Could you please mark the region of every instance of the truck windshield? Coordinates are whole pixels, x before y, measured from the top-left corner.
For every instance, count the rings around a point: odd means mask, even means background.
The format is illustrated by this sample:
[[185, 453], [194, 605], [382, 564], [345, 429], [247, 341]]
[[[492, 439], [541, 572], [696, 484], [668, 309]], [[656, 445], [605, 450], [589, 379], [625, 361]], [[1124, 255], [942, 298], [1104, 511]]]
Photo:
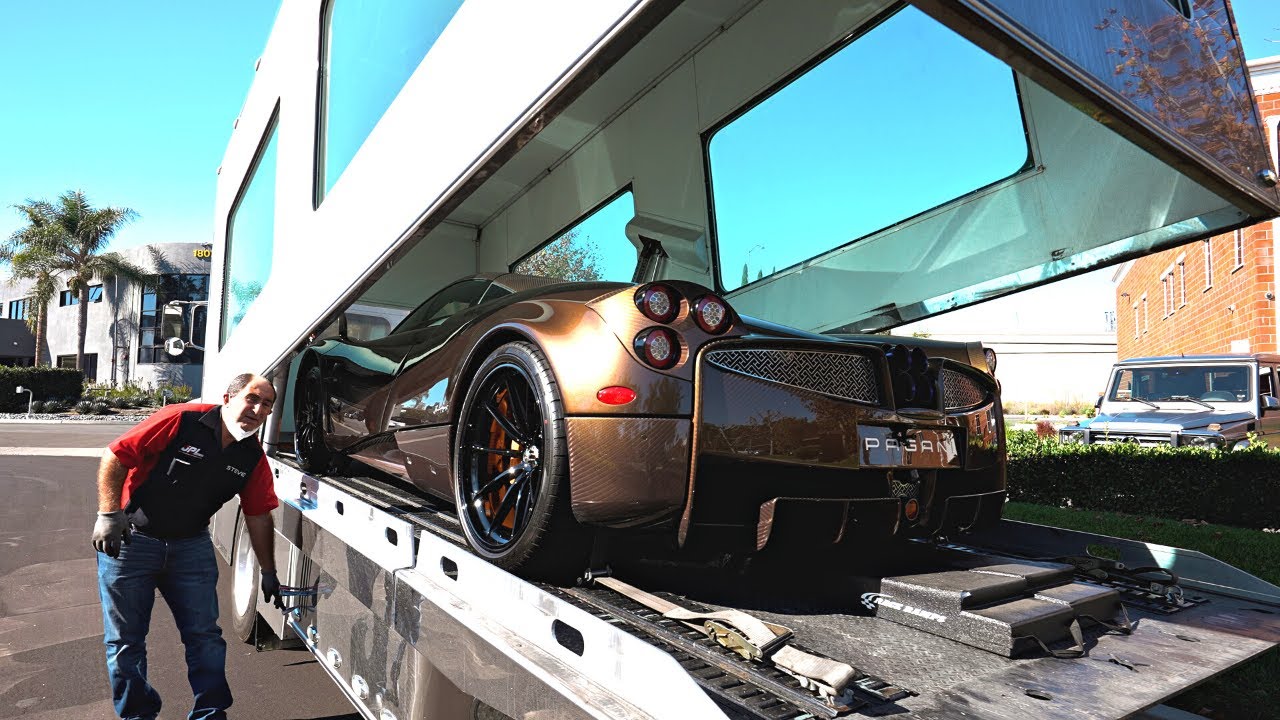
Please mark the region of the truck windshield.
[[1124, 368], [1116, 371], [1108, 399], [1115, 402], [1137, 402], [1188, 401], [1203, 403], [1248, 401], [1251, 396], [1250, 368], [1244, 365], [1180, 365]]

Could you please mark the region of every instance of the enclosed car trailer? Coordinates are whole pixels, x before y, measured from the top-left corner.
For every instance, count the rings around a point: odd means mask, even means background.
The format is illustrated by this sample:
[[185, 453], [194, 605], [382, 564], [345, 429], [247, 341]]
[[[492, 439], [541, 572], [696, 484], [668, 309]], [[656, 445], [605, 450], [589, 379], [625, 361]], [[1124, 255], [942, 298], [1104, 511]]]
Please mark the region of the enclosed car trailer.
[[[214, 517], [212, 537], [234, 569], [238, 633], [252, 638], [262, 616], [277, 637], [304, 642], [365, 717], [825, 717], [894, 714], [922, 717], [1128, 716], [1265, 651], [1280, 640], [1280, 590], [1195, 553], [1005, 522], [988, 534], [917, 545], [901, 566], [869, 570], [810, 562], [696, 567], [604, 552], [575, 587], [527, 583], [468, 552], [451, 509], [376, 471], [329, 476], [300, 472], [289, 452], [297, 356], [316, 336], [351, 331], [347, 310], [394, 318], [461, 275], [506, 271], [537, 258], [548, 241], [593, 242], [603, 279], [693, 281], [722, 294], [738, 312], [827, 335], [870, 333], [1274, 217], [1280, 196], [1228, 7], [1224, 1], [826, 0], [605, 0], [520, 3], [486, 0], [418, 5], [404, 19], [346, 0], [284, 2], [219, 174], [205, 387], [218, 387], [247, 368], [273, 377], [282, 403], [263, 433], [277, 480], [278, 563], [292, 591], [288, 613], [258, 607], [253, 559], [234, 505]], [[1094, 616], [1072, 636], [1027, 646], [1056, 602], [1060, 618]], [[444, 423], [390, 442], [440, 442]], [[1089, 545], [1111, 546], [1121, 564], [1088, 557]]]

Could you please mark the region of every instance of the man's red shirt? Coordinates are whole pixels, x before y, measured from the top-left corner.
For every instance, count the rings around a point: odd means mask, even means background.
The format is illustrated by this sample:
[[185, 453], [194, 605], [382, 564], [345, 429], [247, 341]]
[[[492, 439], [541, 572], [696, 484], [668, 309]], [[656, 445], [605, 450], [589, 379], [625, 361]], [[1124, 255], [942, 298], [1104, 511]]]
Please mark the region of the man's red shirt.
[[[122, 492], [121, 508], [127, 507], [133, 494], [149, 476], [161, 455], [177, 437], [183, 412], [207, 412], [220, 406], [214, 404], [194, 403], [184, 403], [165, 406], [107, 446], [120, 462], [129, 469]], [[239, 495], [242, 509], [246, 515], [258, 515], [272, 511], [279, 503], [274, 491], [272, 474], [266, 459], [263, 455], [256, 464]]]

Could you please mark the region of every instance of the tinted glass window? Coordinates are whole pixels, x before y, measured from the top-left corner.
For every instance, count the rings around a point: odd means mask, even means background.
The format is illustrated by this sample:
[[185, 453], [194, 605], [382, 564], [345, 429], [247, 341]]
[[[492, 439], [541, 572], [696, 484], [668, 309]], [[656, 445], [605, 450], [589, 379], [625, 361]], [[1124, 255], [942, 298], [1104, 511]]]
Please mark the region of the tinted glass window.
[[[139, 319], [138, 363], [174, 363], [183, 364], [203, 362], [203, 351], [189, 346], [180, 356], [171, 356], [164, 350], [164, 342], [171, 337], [177, 337], [203, 347], [207, 312], [191, 302], [208, 301], [209, 276], [201, 274], [168, 274], [159, 276], [157, 285], [144, 288]], [[172, 301], [180, 301], [176, 307], [167, 306]]]
[[482, 279], [464, 280], [447, 287], [421, 305], [400, 324], [396, 327], [395, 332], [415, 330], [439, 324], [456, 314], [479, 303], [490, 283]]
[[708, 144], [720, 282], [729, 291], [854, 241], [1018, 172], [1027, 165], [1030, 153], [1012, 70], [914, 8], [906, 8], [864, 34], [716, 132]]
[[1110, 394], [1110, 401], [1137, 401], [1156, 402], [1192, 399], [1208, 402], [1237, 402], [1250, 400], [1251, 370], [1246, 366], [1215, 366], [1176, 366], [1123, 369], [1118, 372]]
[[413, 72], [436, 41], [461, 4], [463, 0], [330, 0], [326, 8], [324, 33], [322, 37], [320, 155], [317, 188], [318, 201], [328, 193]]
[[268, 129], [265, 143], [256, 160], [240, 196], [231, 210], [227, 233], [221, 319], [220, 347], [225, 344], [230, 335], [264, 287], [270, 274], [273, 254], [276, 165], [276, 124], [274, 118]]
[[511, 272], [575, 281], [592, 281], [597, 280], [630, 282], [634, 274], [638, 258], [635, 247], [626, 236], [625, 228], [635, 215], [633, 192], [627, 190], [598, 208], [563, 232], [511, 266]]

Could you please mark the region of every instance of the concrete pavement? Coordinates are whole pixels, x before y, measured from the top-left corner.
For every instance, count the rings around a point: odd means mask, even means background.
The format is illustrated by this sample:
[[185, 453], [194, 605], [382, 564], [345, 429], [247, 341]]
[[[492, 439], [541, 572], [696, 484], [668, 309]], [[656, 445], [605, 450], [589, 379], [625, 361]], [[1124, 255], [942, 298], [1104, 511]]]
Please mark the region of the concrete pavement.
[[[131, 426], [118, 423], [33, 424], [0, 422], [0, 580], [0, 718], [20, 717], [29, 720], [93, 720], [114, 718], [106, 676], [101, 611], [96, 589], [96, 558], [89, 544], [96, 508], [96, 466], [102, 447]], [[229, 717], [245, 720], [360, 720], [349, 704], [305, 650], [261, 652], [228, 637], [228, 676], [236, 700]], [[163, 719], [185, 718], [192, 697], [186, 681], [183, 649], [167, 605], [157, 598], [148, 644], [150, 680], [164, 698]], [[224, 629], [229, 623], [230, 575], [224, 567], [219, 582]]]

